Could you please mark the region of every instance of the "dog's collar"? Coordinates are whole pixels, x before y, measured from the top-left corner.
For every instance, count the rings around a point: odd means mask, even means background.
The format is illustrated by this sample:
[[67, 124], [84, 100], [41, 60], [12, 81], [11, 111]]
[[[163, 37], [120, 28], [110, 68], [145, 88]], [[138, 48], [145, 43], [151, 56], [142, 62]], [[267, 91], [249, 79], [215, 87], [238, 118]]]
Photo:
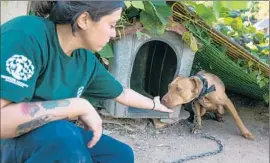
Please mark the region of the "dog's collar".
[[201, 80], [203, 87], [198, 97], [199, 98], [200, 98], [211, 92], [217, 91], [216, 90], [215, 85], [212, 85], [212, 86], [208, 88], [208, 84], [207, 80], [200, 75], [199, 74], [195, 74], [197, 75], [193, 75], [199, 78]]

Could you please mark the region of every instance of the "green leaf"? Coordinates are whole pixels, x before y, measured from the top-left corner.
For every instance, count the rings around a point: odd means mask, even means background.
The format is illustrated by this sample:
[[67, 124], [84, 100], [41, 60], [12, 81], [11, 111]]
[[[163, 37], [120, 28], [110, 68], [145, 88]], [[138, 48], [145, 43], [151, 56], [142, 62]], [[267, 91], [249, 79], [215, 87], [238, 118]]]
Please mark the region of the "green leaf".
[[260, 81], [259, 84], [260, 88], [264, 87], [266, 84], [264, 81]]
[[248, 66], [250, 67], [255, 63], [253, 61], [249, 60], [248, 62]]
[[143, 10], [140, 14], [140, 22], [143, 24], [144, 28], [151, 31], [155, 34], [161, 35], [163, 34], [165, 30], [165, 26], [160, 23], [162, 22], [158, 21], [158, 18], [151, 15], [144, 11]]
[[227, 8], [222, 6], [222, 2], [221, 5], [222, 7], [221, 8], [220, 17], [228, 17], [229, 15], [229, 11], [231, 11]]
[[266, 56], [270, 55], [269, 54], [269, 50], [268, 49], [264, 49], [260, 52]]
[[258, 74], [257, 77], [257, 81], [260, 82], [262, 78], [260, 74]]
[[263, 96], [264, 101], [267, 103], [269, 103], [269, 94], [267, 93], [266, 92]]
[[250, 74], [252, 78], [253, 77], [255, 79], [256, 79], [257, 73], [256, 71], [252, 71]]
[[154, 6], [151, 2], [147, 1], [143, 1], [144, 6], [145, 10], [146, 13], [153, 16], [158, 16], [156, 14], [156, 10]]
[[195, 9], [197, 14], [206, 21], [211, 24], [212, 24], [212, 22], [216, 21], [216, 17], [215, 16], [212, 12], [210, 8], [208, 8], [202, 4], [198, 4], [200, 5], [197, 5]]
[[144, 6], [144, 10], [140, 13], [140, 21], [143, 25], [145, 29], [150, 30], [155, 34], [156, 34], [160, 35], [164, 33], [165, 29], [166, 24], [167, 26], [168, 20], [167, 22], [168, 17], [172, 15], [172, 12], [169, 6], [164, 2], [157, 2], [143, 1]]
[[247, 44], [244, 45], [255, 52], [257, 50], [258, 50], [257, 46], [255, 45], [251, 42]]
[[221, 1], [222, 5], [223, 6], [229, 9], [234, 10], [243, 10], [248, 8], [248, 1]]
[[249, 26], [248, 28], [248, 32], [251, 33], [255, 33], [256, 32], [256, 28], [252, 26]]
[[124, 3], [127, 9], [128, 8], [131, 6], [131, 1], [124, 1]]
[[216, 18], [218, 18], [219, 17], [222, 10], [222, 6], [221, 1], [214, 0], [213, 3], [213, 10], [215, 14]]
[[112, 58], [114, 56], [111, 45], [110, 44], [109, 42], [108, 44], [106, 44], [102, 50], [97, 53], [99, 53], [101, 57], [108, 58]]
[[190, 37], [191, 33], [189, 32], [184, 32], [182, 36], [182, 38], [185, 42], [189, 43], [190, 39]]
[[[132, 1], [131, 3], [133, 7], [138, 8], [144, 10], [144, 5], [142, 1]], [[124, 2], [125, 2], [125, 1], [124, 0]]]
[[146, 13], [150, 15], [152, 15], [155, 20], [155, 21], [159, 21], [163, 25], [165, 26], [167, 23], [167, 17], [171, 16], [172, 14], [172, 12], [169, 6], [167, 5], [158, 5], [154, 6], [153, 3], [152, 3], [148, 1], [143, 1], [144, 6], [145, 10]]
[[236, 18], [235, 17], [232, 23], [231, 22], [231, 26], [234, 30], [238, 31], [241, 31], [243, 27], [243, 22], [241, 18], [239, 17]]
[[184, 32], [182, 36], [182, 38], [186, 44], [188, 44], [192, 51], [197, 52], [198, 50], [197, 41], [195, 37], [194, 37], [192, 33], [188, 32]]
[[140, 13], [139, 14], [139, 9], [138, 9], [133, 6], [132, 6], [127, 9], [125, 10], [127, 11], [125, 11], [128, 18], [129, 19], [130, 19], [139, 15]]
[[155, 6], [169, 6], [165, 3], [167, 2], [160, 0], [162, 1], [151, 1], [151, 3]]
[[227, 18], [224, 18], [224, 22], [226, 25], [230, 25], [234, 20], [234, 18], [229, 17], [225, 17]]
[[264, 39], [265, 36], [263, 32], [258, 32], [255, 34], [256, 38], [257, 36], [260, 42]]
[[[228, 17], [226, 18], [223, 19], [223, 20], [225, 24], [226, 24], [228, 29], [230, 29], [230, 32], [229, 30], [227, 34], [234, 32], [237, 32], [235, 31], [234, 30], [231, 25], [233, 24], [234, 20], [234, 18]], [[231, 35], [233, 35], [232, 33]]]
[[269, 57], [267, 56], [261, 56], [260, 59], [260, 61], [266, 64], [269, 64], [269, 59], [268, 61]]
[[157, 1], [153, 2], [153, 3], [158, 13], [163, 17], [168, 17], [172, 16], [172, 11], [170, 7], [164, 2], [160, 1]]

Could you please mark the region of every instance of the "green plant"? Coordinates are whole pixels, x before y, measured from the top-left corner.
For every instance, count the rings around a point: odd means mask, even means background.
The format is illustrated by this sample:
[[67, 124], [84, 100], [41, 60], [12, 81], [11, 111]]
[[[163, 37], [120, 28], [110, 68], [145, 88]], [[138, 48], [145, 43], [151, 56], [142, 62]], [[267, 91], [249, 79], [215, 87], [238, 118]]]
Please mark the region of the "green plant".
[[[191, 2], [193, 1], [188, 1], [184, 3], [188, 6], [189, 11], [197, 14], [210, 25], [220, 32], [228, 37], [234, 42], [238, 44], [244, 48], [257, 58], [263, 63], [269, 65], [268, 59], [269, 55], [269, 34], [268, 36], [262, 32], [255, 29], [252, 24], [256, 22], [254, 15], [258, 10], [257, 2], [239, 1], [215, 1], [211, 4], [205, 2], [201, 3]], [[243, 71], [252, 76], [256, 80], [258, 85], [262, 88], [269, 85], [269, 81], [268, 77], [263, 74], [258, 66], [253, 62], [249, 60], [240, 59], [236, 60], [232, 59]], [[188, 20], [183, 23], [187, 29], [193, 33], [203, 44], [215, 44], [212, 40], [207, 37], [207, 33], [203, 28], [197, 28], [194, 24], [196, 20]], [[265, 93], [264, 98], [266, 99], [270, 96]], [[202, 35], [204, 32], [206, 35]]]
[[[134, 25], [135, 22], [138, 21], [143, 25], [144, 29], [149, 31], [150, 33], [158, 35], [162, 35], [164, 33], [166, 26], [170, 24], [170, 19], [169, 19], [172, 15], [172, 11], [170, 7], [167, 5], [165, 1], [152, 1], [154, 2], [148, 1], [124, 1], [125, 5], [125, 7], [122, 13], [120, 21], [118, 22], [116, 27], [117, 33], [118, 33], [120, 38], [123, 37], [121, 33], [124, 33], [121, 31], [125, 30], [126, 27]], [[98, 52], [101, 56], [102, 57], [109, 58], [113, 57], [113, 54], [111, 48], [111, 43], [110, 45], [106, 45], [100, 52]], [[143, 33], [139, 31], [136, 31], [136, 34], [139, 39], [143, 36], [148, 37], [150, 37], [145, 33]]]
[[169, 21], [169, 17], [172, 16], [172, 12], [170, 7], [163, 1], [152, 1], [154, 2], [148, 1], [125, 1], [126, 7], [124, 11], [131, 22], [135, 19], [139, 21], [143, 24], [144, 28], [152, 32], [152, 33], [160, 35], [164, 33], [165, 28]]
[[[256, 22], [254, 15], [254, 13], [258, 12], [257, 2], [239, 1], [216, 1], [199, 3], [192, 1], [187, 1], [184, 3], [188, 6], [188, 10], [197, 14], [210, 25], [250, 52], [253, 55], [259, 59], [262, 63], [269, 64], [267, 59], [269, 55], [269, 37], [254, 28], [252, 23]], [[126, 6], [123, 12], [120, 20], [117, 25], [117, 30], [122, 38], [121, 31], [125, 30], [126, 27], [131, 26], [137, 21], [141, 23], [145, 29], [154, 34], [161, 35], [164, 33], [166, 27], [171, 25], [170, 17], [173, 15], [171, 9], [165, 2], [145, 1], [125, 1]], [[196, 24], [197, 18], [193, 19], [190, 17], [185, 17], [185, 21], [183, 21], [183, 25], [190, 31], [183, 33], [183, 39], [191, 48], [194, 51], [200, 50], [200, 46], [203, 46], [211, 44], [215, 45], [221, 52], [225, 52], [226, 48], [215, 43], [208, 34], [207, 30], [202, 27], [200, 27]], [[252, 76], [256, 80], [258, 85], [262, 88], [269, 84], [269, 79], [264, 75], [262, 73], [259, 67], [254, 63], [252, 61], [241, 59], [236, 60], [232, 59], [243, 71]], [[113, 53], [111, 44], [105, 46], [103, 50], [100, 53], [102, 57], [109, 58], [113, 57]], [[148, 37], [147, 34], [140, 31], [136, 31], [136, 34], [139, 39], [143, 36]], [[268, 94], [264, 95], [265, 100], [269, 98]], [[195, 38], [197, 38], [200, 42], [199, 44]]]

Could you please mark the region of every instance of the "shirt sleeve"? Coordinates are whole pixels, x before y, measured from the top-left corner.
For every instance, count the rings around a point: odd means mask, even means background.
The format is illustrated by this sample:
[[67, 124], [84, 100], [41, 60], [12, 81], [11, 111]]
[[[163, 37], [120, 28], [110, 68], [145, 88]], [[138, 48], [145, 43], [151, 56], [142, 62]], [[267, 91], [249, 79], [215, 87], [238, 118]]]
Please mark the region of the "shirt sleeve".
[[88, 87], [84, 93], [84, 97], [85, 96], [95, 99], [112, 99], [117, 97], [123, 92], [123, 88], [121, 84], [114, 78], [108, 70], [106, 70], [104, 66], [94, 57], [96, 66], [95, 67], [95, 74], [94, 78], [90, 83]]
[[34, 93], [35, 89], [36, 82], [39, 75], [41, 64], [40, 54], [37, 51], [37, 43], [34, 39], [20, 31], [9, 31], [1, 34], [1, 94], [1, 98], [17, 103], [23, 101], [30, 101]]

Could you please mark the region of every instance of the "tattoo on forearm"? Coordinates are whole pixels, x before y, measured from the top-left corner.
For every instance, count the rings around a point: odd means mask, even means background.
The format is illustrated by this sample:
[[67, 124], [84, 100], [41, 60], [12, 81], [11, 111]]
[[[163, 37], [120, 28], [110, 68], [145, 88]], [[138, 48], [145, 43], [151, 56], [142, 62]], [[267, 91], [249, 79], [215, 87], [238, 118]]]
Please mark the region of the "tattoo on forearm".
[[68, 100], [61, 100], [59, 101], [50, 101], [42, 102], [41, 104], [46, 110], [50, 110], [55, 108], [58, 107], [65, 107], [69, 105], [70, 103], [70, 101]]
[[34, 103], [23, 103], [21, 109], [22, 113], [25, 115], [30, 115], [32, 117], [36, 115], [36, 114], [40, 109], [38, 105]]
[[[17, 127], [15, 132], [16, 136], [19, 136], [26, 133], [43, 125], [55, 120], [60, 119], [61, 119], [61, 117], [57, 117], [52, 115], [45, 115], [41, 116], [33, 120], [20, 125]], [[63, 116], [62, 118], [64, 118]]]

